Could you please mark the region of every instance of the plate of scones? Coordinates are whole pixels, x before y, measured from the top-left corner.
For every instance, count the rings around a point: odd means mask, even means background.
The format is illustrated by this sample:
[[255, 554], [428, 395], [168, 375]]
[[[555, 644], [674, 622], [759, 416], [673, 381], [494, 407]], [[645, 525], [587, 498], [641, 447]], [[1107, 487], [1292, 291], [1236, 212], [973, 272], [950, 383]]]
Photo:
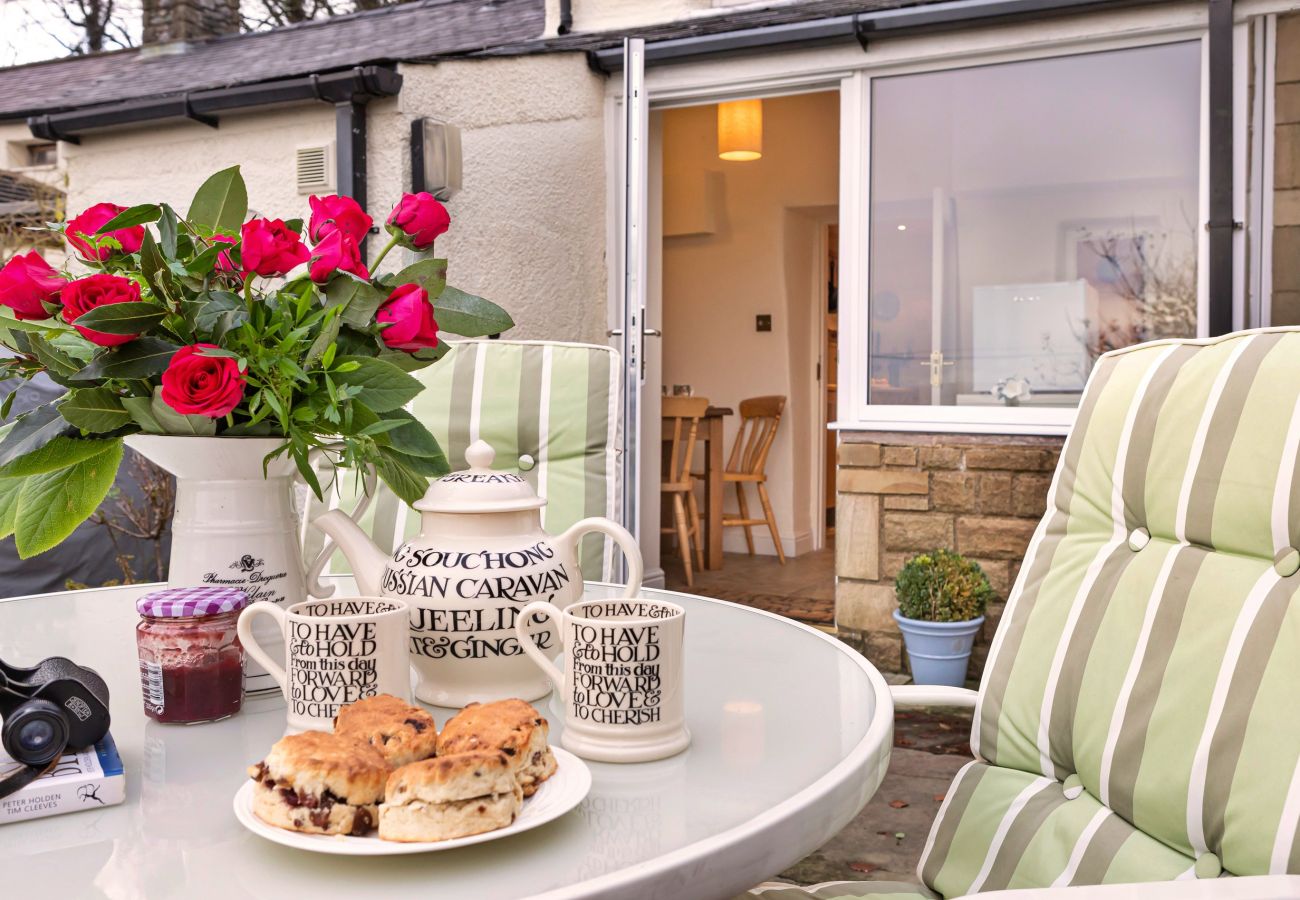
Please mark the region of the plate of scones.
[[288, 735], [277, 742], [263, 760], [247, 768], [249, 779], [236, 794], [233, 807], [240, 823], [263, 838], [291, 847], [338, 855], [391, 855], [442, 850], [491, 840], [546, 824], [578, 805], [591, 788], [591, 773], [583, 762], [565, 750], [548, 745], [548, 722], [530, 704], [516, 699], [470, 705], [447, 721], [440, 733], [430, 713], [391, 695], [378, 695], [340, 708], [332, 732], [311, 731]]

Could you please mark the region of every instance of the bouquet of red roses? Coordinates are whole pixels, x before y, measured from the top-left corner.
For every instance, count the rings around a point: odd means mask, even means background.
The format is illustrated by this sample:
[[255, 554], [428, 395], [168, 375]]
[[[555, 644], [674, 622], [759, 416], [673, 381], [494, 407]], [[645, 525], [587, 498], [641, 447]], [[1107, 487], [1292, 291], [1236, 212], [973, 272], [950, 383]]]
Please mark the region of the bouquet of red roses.
[[[54, 270], [36, 251], [15, 256], [0, 269], [0, 343], [13, 353], [0, 361], [0, 379], [29, 379], [41, 372], [68, 390], [60, 398], [16, 417], [0, 429], [0, 538], [14, 533], [19, 553], [26, 558], [58, 544], [98, 507], [111, 486], [122, 455], [122, 437], [137, 433], [213, 436], [275, 436], [285, 440], [272, 457], [288, 453], [319, 497], [322, 489], [308, 454], [320, 449], [336, 467], [370, 467], [408, 503], [423, 495], [429, 477], [446, 473], [448, 464], [435, 438], [403, 408], [423, 387], [411, 372], [437, 361], [448, 349], [439, 340], [439, 326], [468, 338], [502, 332], [514, 323], [499, 306], [446, 285], [446, 260], [431, 257], [435, 240], [450, 226], [446, 208], [429, 194], [405, 194], [385, 222], [391, 238], [368, 267], [359, 248], [373, 221], [350, 197], [312, 197], [310, 220], [248, 219], [246, 188], [236, 166], [213, 175], [197, 192], [185, 217], [161, 202], [125, 208], [104, 202], [50, 228], [62, 234], [85, 273]], [[423, 257], [393, 274], [371, 274], [397, 244]], [[0, 421], [9, 419], [13, 392], [0, 407]]]

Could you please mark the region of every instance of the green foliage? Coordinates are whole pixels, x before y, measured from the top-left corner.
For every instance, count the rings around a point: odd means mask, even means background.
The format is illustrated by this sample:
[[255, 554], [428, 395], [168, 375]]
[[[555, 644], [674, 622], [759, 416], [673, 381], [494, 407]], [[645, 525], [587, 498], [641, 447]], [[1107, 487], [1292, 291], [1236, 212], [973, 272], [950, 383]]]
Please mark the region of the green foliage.
[[957, 553], [940, 549], [916, 556], [908, 561], [895, 580], [895, 589], [901, 615], [913, 619], [938, 622], [968, 621], [983, 616], [987, 603], [995, 596], [987, 577], [978, 564]]
[[[61, 541], [98, 506], [112, 482], [122, 451], [122, 438], [133, 433], [230, 436], [274, 436], [285, 441], [275, 455], [287, 455], [318, 494], [321, 488], [307, 458], [318, 449], [337, 467], [373, 466], [394, 492], [410, 503], [422, 496], [429, 478], [450, 470], [434, 436], [403, 409], [423, 388], [410, 372], [438, 361], [447, 345], [411, 353], [389, 349], [382, 341], [375, 313], [397, 285], [418, 283], [426, 290], [441, 328], [464, 337], [494, 334], [512, 327], [511, 317], [499, 306], [446, 285], [446, 260], [422, 259], [394, 274], [367, 280], [339, 272], [323, 286], [304, 278], [266, 279], [231, 270], [226, 260], [240, 261], [240, 230], [248, 212], [247, 191], [237, 166], [213, 174], [198, 190], [185, 217], [166, 204], [143, 204], [124, 210], [100, 229], [99, 244], [116, 250], [97, 269], [134, 280], [141, 288], [140, 301], [96, 307], [76, 319], [79, 327], [133, 338], [113, 348], [90, 343], [58, 314], [45, 321], [20, 321], [0, 307], [0, 342], [15, 354], [0, 360], [0, 380], [26, 380], [43, 373], [70, 390], [65, 396], [0, 426], [0, 537], [13, 532], [21, 555], [37, 554]], [[234, 359], [244, 379], [242, 400], [231, 413], [220, 418], [179, 414], [160, 398], [161, 377], [178, 349], [196, 344], [216, 345], [202, 354]], [[137, 225], [146, 228], [139, 252], [127, 255], [108, 232]], [[0, 405], [0, 423], [10, 416], [8, 402]], [[300, 233], [303, 223], [296, 219], [288, 225]]]

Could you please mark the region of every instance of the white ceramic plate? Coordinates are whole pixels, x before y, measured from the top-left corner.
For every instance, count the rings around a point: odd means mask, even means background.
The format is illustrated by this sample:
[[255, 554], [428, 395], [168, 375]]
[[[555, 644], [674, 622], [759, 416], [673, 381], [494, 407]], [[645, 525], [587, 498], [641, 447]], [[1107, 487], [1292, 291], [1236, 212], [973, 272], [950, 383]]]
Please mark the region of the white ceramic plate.
[[239, 821], [252, 832], [270, 841], [294, 848], [327, 854], [369, 856], [400, 855], [445, 850], [489, 841], [526, 831], [552, 821], [577, 806], [587, 794], [591, 786], [591, 773], [584, 762], [561, 747], [551, 746], [558, 765], [557, 771], [532, 797], [525, 799], [521, 813], [511, 825], [494, 831], [444, 841], [408, 843], [381, 840], [375, 832], [363, 837], [306, 834], [282, 829], [264, 823], [253, 812], [254, 782], [248, 779], [234, 796], [234, 811]]

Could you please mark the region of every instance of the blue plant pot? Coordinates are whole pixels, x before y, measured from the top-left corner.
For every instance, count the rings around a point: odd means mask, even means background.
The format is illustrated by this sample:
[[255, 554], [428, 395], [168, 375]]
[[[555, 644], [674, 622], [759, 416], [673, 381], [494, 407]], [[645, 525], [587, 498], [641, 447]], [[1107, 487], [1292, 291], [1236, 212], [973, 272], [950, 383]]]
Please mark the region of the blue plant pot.
[[904, 636], [914, 683], [935, 685], [964, 686], [972, 645], [984, 620], [983, 616], [963, 622], [936, 622], [907, 618], [895, 609], [893, 616]]

